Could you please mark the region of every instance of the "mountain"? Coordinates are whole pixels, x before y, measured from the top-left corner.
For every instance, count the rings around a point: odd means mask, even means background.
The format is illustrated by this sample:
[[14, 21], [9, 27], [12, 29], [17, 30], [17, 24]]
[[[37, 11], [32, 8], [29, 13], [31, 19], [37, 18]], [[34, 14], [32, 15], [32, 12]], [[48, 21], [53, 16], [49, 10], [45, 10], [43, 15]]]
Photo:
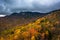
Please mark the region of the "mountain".
[[[34, 21], [38, 19], [39, 18], [40, 18], [48, 14], [45, 14], [37, 12], [21, 12], [19, 13], [13, 13], [10, 15], [0, 18], [0, 29], [2, 30], [12, 28], [13, 25], [13, 27], [17, 26], [24, 25]], [[3, 28], [2, 29], [2, 27], [3, 27]]]
[[[48, 14], [48, 15], [41, 17], [41, 16], [35, 20], [27, 24], [19, 26], [15, 26], [14, 28], [6, 29], [8, 30], [1, 31], [0, 36], [1, 34], [1, 38], [0, 40], [4, 39], [3, 40], [7, 39], [5, 40], [60, 40], [60, 10], [56, 10], [58, 11], [53, 11]], [[18, 25], [19, 25], [19, 24], [18, 23]], [[13, 27], [13, 26], [12, 25], [12, 27]]]

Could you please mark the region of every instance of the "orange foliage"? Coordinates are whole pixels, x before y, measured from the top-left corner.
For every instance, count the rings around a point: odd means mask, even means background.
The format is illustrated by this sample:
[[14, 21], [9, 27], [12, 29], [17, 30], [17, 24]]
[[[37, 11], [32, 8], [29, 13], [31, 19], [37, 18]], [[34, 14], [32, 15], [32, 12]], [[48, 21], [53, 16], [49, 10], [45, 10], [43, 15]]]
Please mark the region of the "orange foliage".
[[30, 30], [29, 28], [29, 33], [33, 36], [38, 32], [34, 29], [32, 27]]
[[30, 35], [30, 33], [26, 31], [27, 32], [23, 32], [22, 35], [24, 38], [28, 38]]

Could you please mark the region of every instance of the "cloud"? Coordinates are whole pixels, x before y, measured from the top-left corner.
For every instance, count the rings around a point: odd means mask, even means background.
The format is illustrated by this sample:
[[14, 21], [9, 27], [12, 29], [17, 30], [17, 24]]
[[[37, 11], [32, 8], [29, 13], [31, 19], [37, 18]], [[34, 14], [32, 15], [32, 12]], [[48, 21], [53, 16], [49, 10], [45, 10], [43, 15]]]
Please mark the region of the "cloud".
[[47, 12], [58, 9], [60, 9], [60, 0], [0, 0], [0, 12], [9, 12], [9, 13], [22, 11], [34, 11]]
[[[28, 8], [26, 7], [31, 8], [29, 7], [33, 8], [34, 3], [36, 5], [47, 6], [45, 7], [51, 6], [59, 2], [60, 2], [60, 0], [8, 0], [7, 2], [10, 7], [11, 4], [13, 6], [11, 7], [18, 8]], [[10, 4], [10, 5], [9, 5], [9, 4]]]
[[0, 17], [5, 17], [7, 15], [0, 15]]
[[44, 6], [50, 6], [56, 3], [60, 2], [60, 0], [36, 0], [37, 3]]

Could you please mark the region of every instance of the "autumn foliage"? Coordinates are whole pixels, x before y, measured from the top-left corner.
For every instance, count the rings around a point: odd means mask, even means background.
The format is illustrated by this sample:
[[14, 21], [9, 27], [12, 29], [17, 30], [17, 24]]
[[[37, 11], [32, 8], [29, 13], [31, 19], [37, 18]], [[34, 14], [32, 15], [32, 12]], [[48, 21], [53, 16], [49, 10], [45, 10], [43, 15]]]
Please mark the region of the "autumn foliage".
[[[60, 21], [59, 21], [60, 19], [59, 18], [58, 19], [56, 17], [58, 17], [58, 15], [57, 14], [50, 14], [54, 16], [51, 16], [49, 15], [49, 16], [45, 16], [45, 17], [40, 18], [34, 22], [27, 24], [27, 25], [17, 26], [15, 28], [11, 28], [11, 29], [5, 30], [0, 32], [0, 40], [54, 40], [54, 38], [53, 37], [57, 37], [57, 36], [55, 36], [55, 34], [54, 34], [56, 32], [56, 26], [59, 27], [57, 25], [59, 25]], [[60, 40], [58, 37], [59, 40]], [[60, 37], [60, 36], [59, 36]]]

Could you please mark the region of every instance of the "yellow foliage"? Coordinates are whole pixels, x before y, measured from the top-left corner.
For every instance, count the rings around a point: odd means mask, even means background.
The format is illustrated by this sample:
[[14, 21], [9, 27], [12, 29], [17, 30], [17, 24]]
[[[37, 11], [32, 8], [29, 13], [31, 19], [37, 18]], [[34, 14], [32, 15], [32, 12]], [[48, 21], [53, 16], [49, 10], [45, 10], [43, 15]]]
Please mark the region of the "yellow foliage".
[[16, 29], [15, 32], [15, 34], [19, 34], [21, 30], [20, 29]]
[[27, 32], [23, 32], [22, 35], [24, 38], [28, 38], [30, 35], [30, 33], [26, 31]]
[[14, 35], [13, 39], [18, 39], [19, 36], [18, 35]]
[[35, 36], [33, 36], [32, 35], [31, 40], [35, 40]]
[[[36, 40], [36, 37], [43, 39], [45, 38], [45, 35], [49, 35], [49, 32], [52, 30], [52, 31], [55, 30], [54, 24], [59, 24], [59, 21], [56, 21], [55, 16], [54, 16], [54, 18], [53, 18], [50, 16], [50, 17], [47, 17], [47, 19], [46, 19], [46, 17], [40, 18], [34, 22], [30, 23], [26, 25], [23, 25], [23, 26], [19, 26], [15, 28], [15, 30], [13, 30], [14, 33], [13, 35], [12, 34], [9, 34], [8, 38], [7, 38], [7, 40], [18, 40], [19, 39], [20, 40], [24, 39], [24, 40]], [[0, 40], [4, 40], [4, 38], [3, 37], [0, 38]], [[8, 32], [8, 31], [6, 31], [8, 33], [12, 32], [11, 30]], [[52, 18], [50, 21], [50, 18]], [[54, 21], [53, 19], [55, 19]], [[48, 32], [47, 30], [49, 30]], [[11, 28], [14, 29], [14, 28]], [[49, 19], [47, 20], [47, 19]], [[52, 20], [53, 20], [53, 21]], [[50, 22], [51, 21], [51, 22]], [[5, 32], [4, 32], [5, 33]], [[7, 35], [7, 34], [6, 35]]]
[[2, 37], [0, 37], [0, 40], [6, 40]]
[[47, 35], [49, 35], [49, 32], [47, 31], [44, 33]]
[[38, 19], [35, 23], [35, 24], [39, 24], [41, 19]]

